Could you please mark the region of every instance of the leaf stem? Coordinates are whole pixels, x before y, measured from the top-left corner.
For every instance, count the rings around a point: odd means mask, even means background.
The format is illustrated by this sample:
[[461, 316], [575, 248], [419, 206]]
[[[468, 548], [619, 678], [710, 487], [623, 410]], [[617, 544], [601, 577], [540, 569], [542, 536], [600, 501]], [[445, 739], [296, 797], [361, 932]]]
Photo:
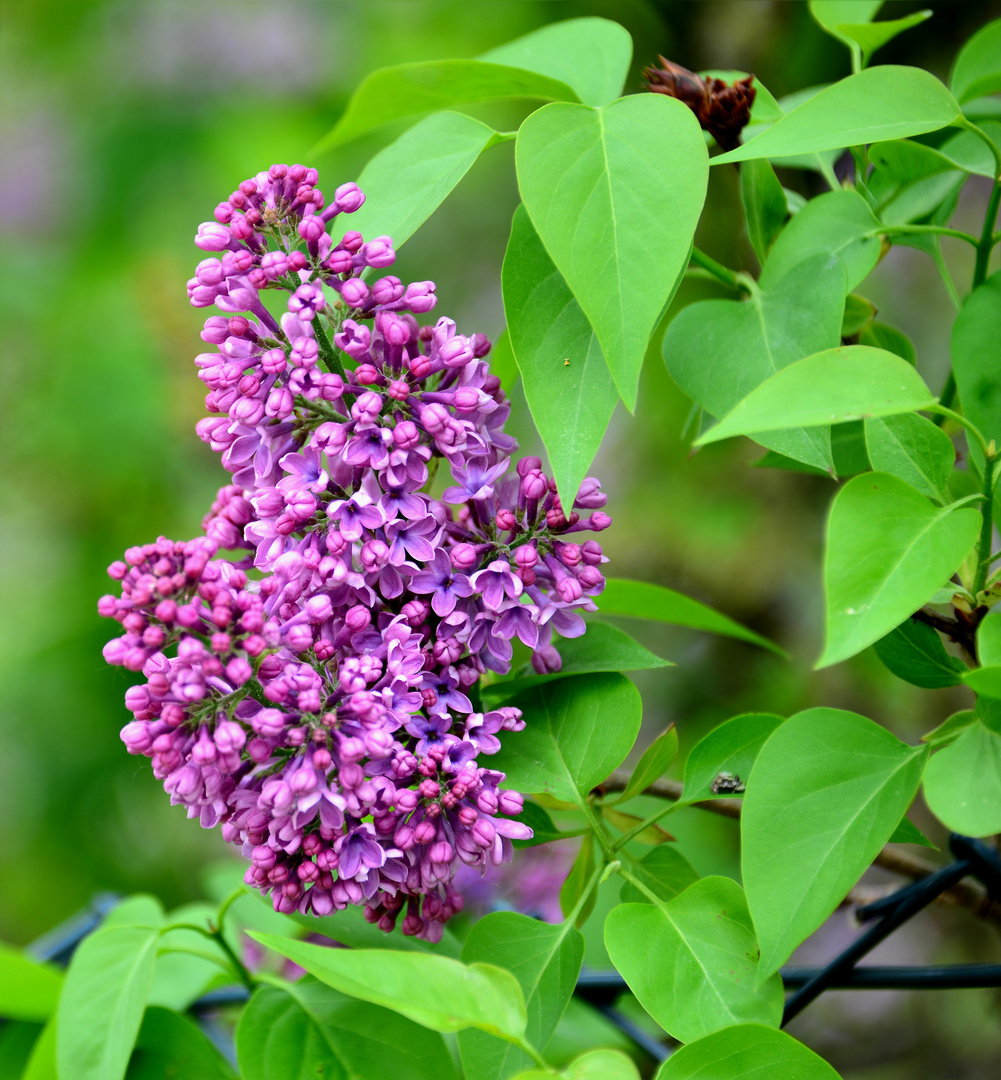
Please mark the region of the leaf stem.
[[978, 428], [964, 416], [941, 404], [936, 404], [927, 407], [926, 411], [947, 417], [962, 426], [973, 435], [985, 458], [991, 457], [993, 453], [989, 450], [987, 442]]
[[211, 940], [215, 941], [228, 958], [235, 972], [249, 992], [253, 992], [256, 988], [256, 983], [245, 966], [222, 935], [220, 928], [208, 929], [193, 923], [179, 923], [170, 925], [167, 929], [182, 929], [194, 931]]
[[902, 224], [900, 225], [883, 225], [867, 234], [867, 238], [882, 235], [931, 234], [954, 237], [965, 241], [976, 248], [981, 242], [970, 233], [944, 226], [932, 225], [924, 225]]
[[612, 851], [617, 852], [648, 827], [655, 824], [660, 820], [675, 810], [679, 804], [671, 803], [646, 819], [640, 822], [612, 844]]
[[691, 263], [707, 271], [719, 280], [731, 288], [738, 291], [750, 291], [746, 283], [741, 280], [741, 275], [718, 262], [699, 249], [693, 246], [690, 258]]
[[215, 924], [220, 935], [224, 928], [224, 919], [229, 909], [236, 900], [247, 892], [246, 887], [240, 886], [229, 896], [224, 900], [220, 906], [216, 915]]
[[990, 565], [993, 542], [993, 491], [995, 460], [996, 462], [993, 439], [985, 455], [983, 489], [985, 497], [981, 512], [982, 520], [977, 552], [978, 560], [973, 585], [971, 590], [975, 597], [984, 589]]
[[635, 875], [630, 870], [624, 866], [620, 866], [617, 873], [628, 881], [654, 903], [659, 907], [663, 906], [663, 900], [654, 893]]
[[592, 874], [573, 909], [567, 916], [564, 921], [564, 925], [568, 927], [573, 926], [576, 920], [592, 892], [600, 882], [605, 870], [606, 865], [603, 859]]
[[607, 860], [611, 861], [614, 857], [614, 850], [604, 830], [603, 823], [597, 818], [592, 807], [585, 800], [581, 805], [584, 814], [602, 849]]

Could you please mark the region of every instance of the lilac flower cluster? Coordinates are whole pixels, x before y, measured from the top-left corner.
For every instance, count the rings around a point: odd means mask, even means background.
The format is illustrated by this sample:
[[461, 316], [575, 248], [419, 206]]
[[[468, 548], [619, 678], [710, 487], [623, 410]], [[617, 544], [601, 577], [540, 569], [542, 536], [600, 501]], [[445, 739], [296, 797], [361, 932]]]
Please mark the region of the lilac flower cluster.
[[[402, 930], [433, 940], [463, 903], [451, 880], [461, 865], [481, 870], [511, 859], [513, 839], [532, 835], [519, 821], [522, 796], [500, 788], [505, 775], [477, 763], [500, 749], [500, 733], [525, 727], [518, 708], [476, 711], [476, 683], [485, 672], [509, 672], [515, 636], [531, 650], [536, 671], [559, 670], [552, 632], [577, 637], [604, 584], [602, 547], [578, 534], [610, 525], [599, 483], [588, 478], [568, 511], [535, 457], [508, 466], [517, 443], [503, 431], [510, 406], [484, 358], [491, 345], [483, 335], [463, 336], [448, 317], [422, 327], [416, 318], [435, 307], [435, 284], [385, 276], [368, 283], [368, 270], [388, 268], [395, 257], [390, 237], [330, 236], [328, 224], [365, 201], [356, 184], [343, 184], [326, 206], [313, 169], [276, 165], [243, 183], [198, 230], [195, 243], [207, 253], [187, 287], [191, 303], [223, 311], [208, 318], [201, 337], [216, 348], [195, 358], [211, 415], [196, 427], [232, 475], [203, 521], [205, 536], [182, 544], [164, 539], [131, 550], [109, 569], [122, 594], [102, 597], [98, 610], [123, 625], [104, 657], [147, 678], [125, 695], [135, 719], [121, 732], [129, 752], [147, 755], [173, 801], [241, 847], [251, 863], [244, 880], [272, 896], [276, 910], [325, 914], [355, 903], [386, 932], [406, 906]], [[453, 480], [438, 499], [428, 494], [443, 459]]]

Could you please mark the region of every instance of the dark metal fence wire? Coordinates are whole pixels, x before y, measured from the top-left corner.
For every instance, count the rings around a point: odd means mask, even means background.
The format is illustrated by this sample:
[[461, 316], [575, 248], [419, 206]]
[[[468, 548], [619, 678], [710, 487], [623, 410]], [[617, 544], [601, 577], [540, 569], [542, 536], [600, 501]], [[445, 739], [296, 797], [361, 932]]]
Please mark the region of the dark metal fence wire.
[[[1001, 857], [987, 844], [980, 840], [952, 833], [948, 846], [956, 861], [934, 873], [856, 911], [857, 919], [872, 926], [824, 967], [786, 967], [780, 972], [786, 989], [792, 992], [784, 1004], [783, 1027], [827, 989], [880, 990], [929, 990], [987, 988], [1001, 988], [1001, 964], [978, 963], [941, 966], [856, 966], [867, 954], [894, 931], [964, 877], [971, 876], [982, 882], [992, 899], [1001, 903]], [[615, 1002], [628, 987], [618, 972], [582, 970], [574, 994], [590, 1004], [655, 1060], [665, 1060], [672, 1050], [616, 1008]], [[65, 966], [82, 939], [98, 927], [120, 898], [112, 894], [99, 894], [87, 908], [33, 943], [27, 950], [36, 957]], [[189, 1009], [208, 1035], [232, 1061], [234, 1055], [223, 1030], [214, 1019], [220, 1009], [247, 1001], [248, 991], [240, 985], [212, 990], [194, 1002]]]

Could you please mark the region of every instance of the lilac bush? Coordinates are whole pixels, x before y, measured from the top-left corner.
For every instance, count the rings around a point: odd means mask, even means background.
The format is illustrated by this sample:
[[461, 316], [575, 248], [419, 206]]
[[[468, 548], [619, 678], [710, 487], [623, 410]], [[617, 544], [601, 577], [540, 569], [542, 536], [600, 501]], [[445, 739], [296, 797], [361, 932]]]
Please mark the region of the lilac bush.
[[[203, 521], [204, 535], [185, 543], [164, 539], [132, 548], [108, 570], [122, 594], [102, 597], [98, 610], [123, 626], [104, 651], [105, 660], [146, 676], [125, 695], [134, 719], [121, 730], [128, 752], [147, 756], [173, 802], [239, 847], [250, 862], [244, 881], [270, 895], [277, 911], [326, 914], [356, 903], [383, 931], [391, 931], [404, 907], [403, 932], [434, 941], [463, 901], [451, 880], [462, 865], [482, 871], [511, 859], [513, 839], [532, 836], [518, 816], [523, 796], [502, 788], [504, 774], [479, 763], [499, 750], [501, 734], [525, 727], [519, 708], [476, 711], [476, 685], [484, 672], [509, 673], [515, 636], [530, 649], [537, 672], [560, 669], [553, 634], [577, 638], [604, 585], [602, 546], [579, 535], [609, 526], [599, 482], [589, 477], [568, 509], [534, 456], [509, 467], [517, 442], [503, 430], [511, 407], [485, 359], [491, 344], [482, 334], [461, 335], [450, 318], [419, 324], [436, 305], [435, 283], [366, 276], [394, 263], [393, 240], [348, 231], [337, 241], [327, 227], [365, 201], [356, 184], [343, 184], [326, 204], [315, 169], [277, 164], [241, 184], [198, 229], [195, 243], [206, 254], [186, 288], [194, 307], [215, 307], [201, 334], [214, 349], [195, 357], [210, 413], [196, 428], [232, 475]], [[429, 493], [443, 459], [453, 480], [438, 499]]]

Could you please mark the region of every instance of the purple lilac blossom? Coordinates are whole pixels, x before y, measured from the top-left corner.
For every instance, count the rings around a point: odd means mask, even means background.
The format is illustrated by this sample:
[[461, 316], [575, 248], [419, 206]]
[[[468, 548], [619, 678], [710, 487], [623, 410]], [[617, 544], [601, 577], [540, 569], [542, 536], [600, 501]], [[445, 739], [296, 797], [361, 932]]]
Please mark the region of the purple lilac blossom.
[[[443, 923], [464, 905], [452, 881], [461, 867], [477, 875], [512, 859], [512, 840], [532, 835], [519, 821], [523, 797], [502, 787], [505, 775], [482, 764], [524, 720], [513, 706], [477, 714], [474, 687], [485, 672], [509, 672], [515, 635], [529, 647], [538, 670], [558, 670], [553, 631], [576, 637], [604, 584], [601, 545], [576, 534], [609, 526], [599, 482], [588, 477], [568, 513], [537, 458], [522, 458], [510, 475], [507, 462], [517, 443], [502, 429], [511, 407], [486, 362], [487, 338], [459, 334], [452, 319], [417, 322], [437, 304], [433, 282], [361, 281], [363, 271], [393, 264], [392, 240], [327, 231], [338, 215], [358, 210], [365, 198], [354, 184], [343, 184], [326, 205], [313, 168], [277, 165], [240, 184], [198, 231], [195, 242], [206, 254], [187, 287], [192, 304], [224, 312], [208, 317], [201, 338], [213, 348], [196, 359], [210, 415], [196, 426], [235, 481], [220, 490], [198, 539], [134, 547], [108, 569], [122, 593], [101, 598], [97, 609], [124, 630], [104, 648], [105, 659], [146, 677], [125, 696], [134, 718], [121, 732], [129, 753], [147, 755], [173, 802], [241, 848], [250, 864], [244, 880], [268, 894], [278, 911], [326, 914], [354, 903], [379, 927], [439, 940]], [[444, 460], [454, 482], [439, 500], [428, 495], [432, 471]], [[276, 319], [260, 298], [265, 289], [284, 292], [287, 312]]]

